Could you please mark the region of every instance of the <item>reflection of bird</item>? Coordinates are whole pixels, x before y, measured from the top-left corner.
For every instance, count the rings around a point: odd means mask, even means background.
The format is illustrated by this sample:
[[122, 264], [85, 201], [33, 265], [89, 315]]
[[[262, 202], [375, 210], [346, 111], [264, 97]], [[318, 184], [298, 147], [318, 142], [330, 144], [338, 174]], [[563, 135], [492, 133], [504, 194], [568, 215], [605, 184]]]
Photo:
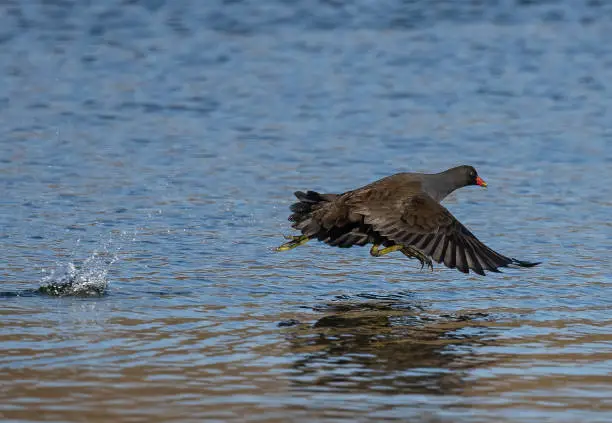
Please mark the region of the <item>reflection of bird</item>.
[[379, 390], [389, 394], [433, 393], [438, 394], [455, 393], [461, 390], [468, 370], [483, 364], [490, 364], [491, 357], [481, 360], [471, 352], [476, 346], [491, 343], [491, 333], [487, 331], [481, 314], [457, 316], [427, 316], [417, 308], [406, 308], [399, 303], [379, 302], [336, 304], [327, 311], [342, 310], [322, 317], [311, 326], [301, 325], [294, 327], [289, 334], [292, 351], [300, 357], [292, 366], [299, 371], [294, 381], [296, 385], [307, 385], [324, 386], [330, 389], [352, 392], [375, 391]]
[[339, 194], [320, 194], [313, 191], [295, 193], [299, 201], [291, 206], [292, 214], [288, 219], [293, 222], [292, 227], [301, 231], [302, 235], [290, 237], [290, 241], [278, 247], [277, 251], [289, 250], [305, 243], [311, 239], [317, 239], [330, 245], [345, 248], [357, 245], [373, 244], [370, 253], [374, 256], [380, 256], [397, 250], [411, 258], [417, 258], [423, 264], [433, 268], [431, 258], [437, 262], [466, 273], [470, 270], [481, 275], [485, 274], [484, 270], [498, 272], [498, 268], [513, 265], [529, 268], [538, 264], [507, 257], [496, 252], [482, 243], [443, 206], [439, 202], [456, 189], [470, 185], [487, 186], [472, 166], [460, 166], [437, 174], [401, 173], [384, 178], [358, 189]]

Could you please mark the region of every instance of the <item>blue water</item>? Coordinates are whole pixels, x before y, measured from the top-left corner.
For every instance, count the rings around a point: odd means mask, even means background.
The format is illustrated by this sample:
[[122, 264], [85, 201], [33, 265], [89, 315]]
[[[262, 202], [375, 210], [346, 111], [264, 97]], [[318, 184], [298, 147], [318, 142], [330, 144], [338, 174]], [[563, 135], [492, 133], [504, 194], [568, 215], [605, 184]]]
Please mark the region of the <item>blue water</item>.
[[[153, 1], [72, 2], [0, 1], [0, 236], [4, 254], [0, 266], [0, 416], [6, 421], [243, 421], [612, 422], [612, 320], [611, 209], [612, 149], [610, 6], [606, 2], [548, 1], [451, 2], [443, 1]], [[435, 172], [463, 163], [474, 165], [490, 187], [464, 187], [444, 204], [485, 243], [505, 255], [544, 263], [540, 266], [479, 277], [436, 266], [432, 273], [400, 255], [373, 258], [366, 248], [336, 249], [315, 242], [283, 254], [272, 251], [291, 232], [287, 218], [294, 190], [344, 192], [400, 170]], [[67, 277], [79, 268], [85, 282], [106, 287], [106, 295], [49, 297], [32, 292], [44, 283]]]

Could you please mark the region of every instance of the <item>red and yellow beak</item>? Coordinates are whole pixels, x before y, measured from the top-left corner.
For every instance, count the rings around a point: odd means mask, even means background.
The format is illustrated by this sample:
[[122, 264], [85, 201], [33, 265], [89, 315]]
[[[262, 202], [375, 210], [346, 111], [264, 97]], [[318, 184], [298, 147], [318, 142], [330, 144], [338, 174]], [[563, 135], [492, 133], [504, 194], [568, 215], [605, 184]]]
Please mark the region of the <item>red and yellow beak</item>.
[[476, 179], [476, 184], [483, 187], [487, 187], [487, 183], [481, 178], [478, 175]]

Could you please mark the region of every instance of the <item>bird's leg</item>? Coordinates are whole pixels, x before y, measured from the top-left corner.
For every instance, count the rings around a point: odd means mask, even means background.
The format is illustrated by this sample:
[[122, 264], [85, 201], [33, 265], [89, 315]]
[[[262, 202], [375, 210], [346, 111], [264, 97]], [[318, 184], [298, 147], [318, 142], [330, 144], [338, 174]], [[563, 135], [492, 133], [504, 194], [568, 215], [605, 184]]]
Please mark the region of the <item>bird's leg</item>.
[[385, 255], [389, 253], [401, 250], [403, 247], [400, 245], [395, 245], [381, 249], [379, 249], [379, 245], [378, 244], [374, 244], [371, 248], [370, 253], [372, 256], [377, 257]]
[[304, 235], [300, 235], [302, 236], [285, 236], [285, 238], [290, 240], [291, 241], [287, 242], [276, 248], [276, 251], [287, 251], [297, 247], [304, 244], [310, 240], [310, 238]]
[[400, 251], [406, 256], [410, 258], [416, 258], [420, 261], [421, 265], [421, 269], [423, 269], [425, 265], [433, 271], [433, 263], [431, 259], [426, 255], [422, 252], [414, 247], [409, 246], [407, 247], [403, 247]]

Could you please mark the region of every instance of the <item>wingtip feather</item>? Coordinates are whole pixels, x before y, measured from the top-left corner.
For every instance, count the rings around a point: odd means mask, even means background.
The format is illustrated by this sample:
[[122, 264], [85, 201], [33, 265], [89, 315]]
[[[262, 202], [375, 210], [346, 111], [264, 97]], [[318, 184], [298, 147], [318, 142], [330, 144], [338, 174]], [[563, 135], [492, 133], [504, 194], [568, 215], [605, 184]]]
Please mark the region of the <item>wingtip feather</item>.
[[540, 262], [531, 262], [519, 260], [512, 258], [511, 264], [519, 266], [528, 268], [537, 266], [538, 265], [542, 263]]
[[487, 276], [482, 268], [475, 268], [471, 267], [470, 269], [472, 272], [477, 274], [481, 276]]

